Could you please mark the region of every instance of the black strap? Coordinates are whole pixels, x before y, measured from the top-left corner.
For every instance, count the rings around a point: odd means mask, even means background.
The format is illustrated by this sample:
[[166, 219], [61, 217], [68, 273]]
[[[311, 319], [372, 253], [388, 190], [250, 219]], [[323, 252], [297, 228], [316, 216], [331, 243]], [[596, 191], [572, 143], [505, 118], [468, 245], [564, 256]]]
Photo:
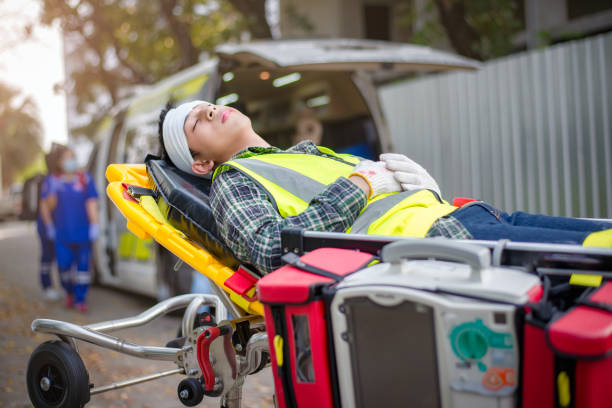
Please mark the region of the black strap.
[[130, 196], [136, 199], [138, 199], [142, 196], [151, 196], [156, 197], [154, 190], [147, 188], [137, 186], [133, 185], [129, 185], [128, 187], [127, 185], [127, 191]]
[[281, 258], [281, 260], [286, 263], [297, 268], [314, 274], [327, 277], [339, 282], [341, 280], [345, 277], [308, 264], [304, 263], [297, 254], [290, 252], [285, 254]]

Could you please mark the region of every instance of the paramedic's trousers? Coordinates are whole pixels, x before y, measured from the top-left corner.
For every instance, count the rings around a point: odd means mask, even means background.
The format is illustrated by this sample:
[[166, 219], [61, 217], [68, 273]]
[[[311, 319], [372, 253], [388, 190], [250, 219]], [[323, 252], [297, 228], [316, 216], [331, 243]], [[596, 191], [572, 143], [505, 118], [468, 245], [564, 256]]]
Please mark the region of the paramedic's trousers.
[[[74, 302], [77, 304], [84, 302], [90, 283], [89, 265], [90, 253], [90, 242], [73, 243], [66, 243], [59, 239], [56, 242], [56, 252], [58, 268], [62, 285], [67, 294], [74, 296]], [[76, 263], [76, 271], [72, 268]]]
[[51, 273], [52, 264], [55, 258], [55, 251], [54, 242], [48, 238], [43, 224], [39, 217], [37, 221], [37, 230], [41, 246], [40, 269], [40, 279], [42, 288], [47, 289], [52, 286]]
[[612, 223], [608, 222], [587, 220], [563, 217], [557, 217], [519, 212], [508, 214], [483, 202], [475, 202], [452, 212], [452, 216], [462, 223], [475, 240], [491, 240], [508, 239], [512, 241], [523, 242], [551, 243], [564, 244], [574, 244], [581, 245], [585, 239], [590, 233], [612, 228]]

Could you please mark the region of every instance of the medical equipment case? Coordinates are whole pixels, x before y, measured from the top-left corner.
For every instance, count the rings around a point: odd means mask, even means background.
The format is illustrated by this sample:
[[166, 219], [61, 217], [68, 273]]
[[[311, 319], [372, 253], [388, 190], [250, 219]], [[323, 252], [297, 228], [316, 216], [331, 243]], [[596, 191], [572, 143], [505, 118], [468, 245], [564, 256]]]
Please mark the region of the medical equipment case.
[[344, 276], [362, 268], [375, 259], [371, 254], [349, 250], [329, 248], [320, 248], [292, 261], [297, 266], [287, 265], [261, 279], [257, 285], [258, 298], [263, 303], [278, 407], [331, 407], [335, 405], [332, 386], [334, 367], [330, 357], [331, 350], [327, 311], [324, 298], [325, 288]]

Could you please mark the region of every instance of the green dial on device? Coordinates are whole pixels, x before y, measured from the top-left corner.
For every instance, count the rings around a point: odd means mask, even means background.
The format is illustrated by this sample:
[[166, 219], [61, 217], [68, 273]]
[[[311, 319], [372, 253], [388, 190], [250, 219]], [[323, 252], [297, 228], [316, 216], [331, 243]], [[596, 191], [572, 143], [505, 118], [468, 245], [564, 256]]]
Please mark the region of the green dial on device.
[[489, 347], [500, 348], [512, 348], [512, 340], [509, 334], [495, 332], [490, 329], [483, 323], [481, 319], [477, 319], [472, 322], [466, 322], [454, 327], [449, 336], [453, 351], [460, 360], [467, 361], [472, 361], [477, 360], [485, 356]]

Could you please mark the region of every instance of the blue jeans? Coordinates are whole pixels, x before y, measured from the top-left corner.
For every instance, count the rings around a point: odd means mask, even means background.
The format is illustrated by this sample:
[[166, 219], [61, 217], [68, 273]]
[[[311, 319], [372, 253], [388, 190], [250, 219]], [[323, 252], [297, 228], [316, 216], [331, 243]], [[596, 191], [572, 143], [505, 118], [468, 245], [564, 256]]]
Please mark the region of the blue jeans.
[[491, 240], [508, 239], [512, 241], [523, 242], [551, 243], [564, 244], [574, 244], [581, 245], [586, 237], [593, 232], [612, 228], [612, 223], [571, 218], [550, 216], [520, 212], [509, 214], [493, 207], [483, 202], [478, 202], [454, 211], [451, 215], [461, 222], [466, 229], [471, 233], [474, 239], [481, 240]]

